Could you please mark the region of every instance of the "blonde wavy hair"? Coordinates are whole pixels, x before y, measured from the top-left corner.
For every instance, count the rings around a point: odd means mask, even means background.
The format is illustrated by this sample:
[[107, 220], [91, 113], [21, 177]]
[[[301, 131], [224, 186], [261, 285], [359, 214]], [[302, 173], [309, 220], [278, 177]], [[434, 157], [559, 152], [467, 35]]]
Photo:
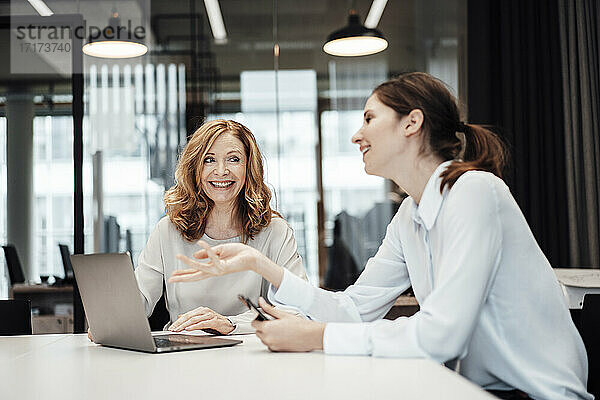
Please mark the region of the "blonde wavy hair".
[[195, 241], [201, 238], [205, 231], [207, 218], [215, 203], [202, 191], [201, 178], [201, 172], [206, 154], [219, 136], [226, 133], [231, 133], [243, 143], [247, 160], [246, 167], [246, 176], [244, 185], [238, 196], [236, 212], [241, 229], [240, 236], [245, 244], [265, 227], [270, 224], [272, 216], [282, 217], [270, 207], [271, 193], [263, 179], [264, 174], [262, 157], [254, 136], [243, 124], [234, 121], [218, 119], [205, 123], [193, 133], [183, 151], [178, 162], [175, 173], [175, 184], [164, 194], [165, 213], [183, 237], [189, 241]]

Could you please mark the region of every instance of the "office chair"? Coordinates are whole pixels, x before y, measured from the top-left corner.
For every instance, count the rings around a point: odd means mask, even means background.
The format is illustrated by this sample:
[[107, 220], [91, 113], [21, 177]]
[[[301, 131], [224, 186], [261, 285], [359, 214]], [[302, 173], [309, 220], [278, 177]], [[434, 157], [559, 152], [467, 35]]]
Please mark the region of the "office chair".
[[64, 282], [72, 282], [74, 279], [74, 274], [70, 258], [70, 252], [68, 246], [63, 244], [58, 244], [60, 252], [63, 265], [64, 273]]
[[17, 251], [15, 245], [8, 245], [2, 246], [4, 252], [9, 274], [9, 277], [11, 286], [18, 283], [25, 283], [25, 278], [21, 264], [18, 256]]
[[165, 297], [166, 293], [166, 289], [163, 283], [163, 293], [161, 297], [158, 301], [150, 317], [148, 318], [150, 327], [152, 331], [162, 331], [164, 327], [170, 320], [170, 315], [167, 309]]
[[17, 300], [0, 300], [0, 335], [32, 335], [31, 312], [31, 307], [30, 300], [25, 300], [19, 299]]
[[581, 313], [581, 335], [586, 348], [588, 359], [588, 391], [598, 399], [600, 396], [600, 294], [586, 294], [584, 297], [583, 307]]

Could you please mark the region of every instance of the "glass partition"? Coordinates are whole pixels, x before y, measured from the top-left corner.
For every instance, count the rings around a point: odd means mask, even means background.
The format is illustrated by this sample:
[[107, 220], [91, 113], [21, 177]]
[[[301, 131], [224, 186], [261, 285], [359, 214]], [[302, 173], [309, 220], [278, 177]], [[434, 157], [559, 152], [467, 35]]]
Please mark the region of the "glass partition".
[[34, 136], [34, 192], [35, 196], [34, 211], [34, 253], [33, 262], [39, 275], [43, 275], [64, 277], [64, 271], [60, 254], [58, 244], [68, 245], [73, 251], [73, 120], [71, 116], [46, 115], [35, 117], [33, 122]]
[[[340, 288], [351, 281], [326, 282], [351, 269], [354, 277], [377, 249], [388, 223], [404, 195], [388, 181], [365, 174], [359, 150], [349, 140], [361, 125], [363, 104], [376, 84], [405, 71], [424, 70], [444, 79], [465, 104], [466, 0], [388, 1], [377, 25], [389, 42], [389, 48], [376, 55], [348, 58], [330, 56], [321, 49], [328, 34], [346, 25], [350, 2], [341, 0], [299, 2], [274, 0], [261, 2], [219, 1], [227, 38], [215, 40], [203, 2], [129, 1], [119, 2], [121, 17], [146, 28], [149, 52], [140, 58], [120, 60], [84, 57], [83, 183], [85, 252], [130, 250], [135, 262], [155, 224], [164, 215], [163, 192], [172, 185], [177, 156], [191, 133], [205, 120], [220, 117], [241, 121], [252, 130], [265, 157], [266, 179], [273, 191], [273, 205], [291, 223], [312, 284]], [[73, 253], [73, 165], [73, 129], [71, 88], [68, 77], [51, 84], [42, 80], [31, 95], [35, 97], [34, 142], [34, 233], [33, 262], [36, 273], [63, 275], [57, 244], [67, 244]], [[114, 3], [101, 1], [78, 3], [78, 12], [91, 25], [105, 26]], [[0, 181], [6, 188], [6, 119], [0, 119]], [[1, 192], [0, 239], [6, 240], [6, 191]], [[353, 1], [362, 22], [369, 13], [372, 0]], [[54, 5], [56, 15], [74, 11], [59, 2]], [[0, 295], [6, 292], [6, 278], [0, 273]], [[0, 100], [1, 116], [6, 102], [3, 96]]]
[[[344, 263], [353, 262], [356, 276], [377, 249], [385, 232], [385, 228], [403, 197], [402, 191], [380, 178], [366, 175], [358, 149], [349, 140], [361, 124], [364, 103], [374, 87], [391, 76], [410, 70], [427, 71], [446, 80], [457, 94], [461, 94], [462, 54], [465, 35], [465, 0], [388, 2], [377, 26], [390, 42], [387, 50], [375, 55], [351, 58], [335, 57], [323, 53], [322, 46], [328, 34], [346, 24], [349, 11], [347, 1], [335, 0], [303, 3], [275, 1], [258, 4], [250, 2], [219, 2], [226, 30], [226, 40], [215, 40], [202, 3], [193, 4], [153, 2], [149, 17], [153, 43], [148, 54], [134, 61], [86, 59], [86, 132], [85, 169], [88, 173], [85, 184], [86, 220], [86, 248], [98, 250], [131, 250], [135, 262], [152, 228], [163, 214], [162, 194], [172, 183], [177, 154], [185, 143], [186, 134], [191, 134], [204, 120], [221, 117], [243, 122], [254, 133], [265, 158], [266, 180], [274, 192], [273, 205], [292, 225], [310, 280], [313, 284], [327, 286], [327, 270], [335, 278], [336, 268], [347, 269]], [[372, 0], [355, 1], [356, 9], [363, 22], [369, 12]], [[335, 246], [341, 243], [350, 255], [341, 262]]]
[[90, 62], [86, 82], [86, 144], [84, 148], [84, 165], [91, 174], [85, 182], [86, 226], [86, 244], [89, 251], [102, 252], [130, 251], [135, 262], [154, 226], [164, 214], [162, 199], [165, 189], [173, 183], [175, 165], [178, 151], [185, 143], [186, 130], [182, 123], [185, 115], [185, 64], [120, 63]]

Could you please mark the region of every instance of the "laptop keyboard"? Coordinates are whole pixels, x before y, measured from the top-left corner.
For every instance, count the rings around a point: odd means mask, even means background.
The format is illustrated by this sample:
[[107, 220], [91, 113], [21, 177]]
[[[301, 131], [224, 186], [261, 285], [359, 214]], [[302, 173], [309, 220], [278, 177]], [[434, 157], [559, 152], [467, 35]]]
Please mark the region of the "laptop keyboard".
[[176, 343], [174, 343], [168, 339], [166, 338], [159, 337], [155, 337], [153, 338], [156, 346], [162, 348], [166, 347], [170, 347], [176, 345]]
[[153, 338], [156, 346], [162, 348], [166, 347], [187, 345], [194, 344], [204, 344], [211, 341], [206, 337], [195, 336], [189, 335], [161, 335], [159, 336], [154, 336]]

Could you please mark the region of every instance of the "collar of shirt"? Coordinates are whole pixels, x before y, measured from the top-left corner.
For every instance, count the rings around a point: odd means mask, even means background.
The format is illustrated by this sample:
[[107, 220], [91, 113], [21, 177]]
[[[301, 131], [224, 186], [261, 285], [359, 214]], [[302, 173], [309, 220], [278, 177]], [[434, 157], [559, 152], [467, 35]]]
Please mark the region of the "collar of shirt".
[[433, 226], [439, 213], [443, 199], [443, 195], [441, 194], [439, 189], [441, 181], [440, 174], [452, 163], [451, 159], [440, 164], [432, 174], [428, 181], [422, 194], [420, 203], [418, 205], [413, 201], [412, 217], [415, 224], [422, 225], [428, 230]]

